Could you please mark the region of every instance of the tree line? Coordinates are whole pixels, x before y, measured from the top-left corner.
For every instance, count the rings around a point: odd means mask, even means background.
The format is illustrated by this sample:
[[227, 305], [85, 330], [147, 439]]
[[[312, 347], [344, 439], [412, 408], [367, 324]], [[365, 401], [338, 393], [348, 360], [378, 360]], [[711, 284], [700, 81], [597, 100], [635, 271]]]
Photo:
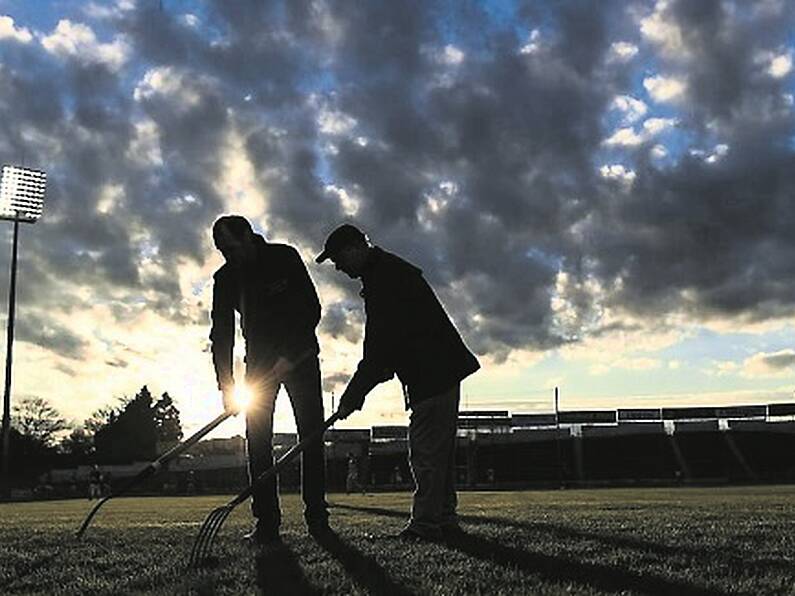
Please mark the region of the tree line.
[[132, 398], [122, 397], [117, 404], [100, 408], [81, 424], [71, 424], [45, 399], [38, 397], [23, 398], [13, 409], [10, 436], [10, 473], [18, 479], [33, 479], [42, 472], [55, 467], [70, 467], [89, 464], [122, 464], [137, 461], [150, 461], [180, 441], [183, 435], [179, 411], [167, 392], [156, 400], [145, 384]]

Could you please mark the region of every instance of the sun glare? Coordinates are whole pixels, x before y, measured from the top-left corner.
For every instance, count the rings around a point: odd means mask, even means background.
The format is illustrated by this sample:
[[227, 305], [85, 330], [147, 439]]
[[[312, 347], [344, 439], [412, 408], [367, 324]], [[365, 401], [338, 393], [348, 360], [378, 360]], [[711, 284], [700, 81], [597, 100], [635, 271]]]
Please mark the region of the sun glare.
[[244, 383], [236, 383], [234, 391], [234, 400], [240, 411], [245, 411], [250, 403], [251, 402], [252, 394], [250, 388]]

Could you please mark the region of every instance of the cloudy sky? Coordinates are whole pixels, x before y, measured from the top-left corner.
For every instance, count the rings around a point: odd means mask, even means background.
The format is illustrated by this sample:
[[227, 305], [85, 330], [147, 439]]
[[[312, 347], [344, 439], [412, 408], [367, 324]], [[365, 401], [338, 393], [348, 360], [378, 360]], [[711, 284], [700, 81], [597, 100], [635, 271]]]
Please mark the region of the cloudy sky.
[[[362, 315], [357, 283], [312, 261], [327, 233], [341, 221], [357, 221], [374, 242], [421, 266], [484, 368], [464, 384], [465, 407], [549, 412], [556, 384], [565, 408], [791, 402], [795, 368], [795, 125], [793, 61], [795, 6], [786, 0], [615, 1], [319, 0], [261, 1], [113, 0], [108, 2], [0, 0], [0, 162], [45, 169], [49, 176], [44, 217], [22, 229], [14, 397], [44, 396], [75, 421], [145, 385], [176, 398], [188, 431], [209, 420], [220, 409], [207, 343], [211, 273], [221, 264], [207, 230], [220, 213], [242, 213], [270, 240], [290, 242], [304, 255], [325, 307], [320, 332], [327, 404], [340, 393], [361, 352]], [[347, 426], [404, 423], [399, 384], [394, 381], [379, 388]], [[288, 401], [282, 398], [277, 409], [277, 430], [292, 430]], [[0, 230], [8, 250], [0, 251], [0, 272], [8, 270], [11, 225]], [[7, 273], [0, 275], [2, 317], [7, 311]]]

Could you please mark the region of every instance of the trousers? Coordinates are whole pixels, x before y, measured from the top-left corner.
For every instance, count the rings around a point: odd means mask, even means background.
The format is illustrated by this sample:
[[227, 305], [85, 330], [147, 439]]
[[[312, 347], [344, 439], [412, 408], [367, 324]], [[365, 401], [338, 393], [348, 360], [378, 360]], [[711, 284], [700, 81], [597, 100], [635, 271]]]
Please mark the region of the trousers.
[[455, 488], [455, 456], [457, 421], [460, 398], [460, 384], [456, 384], [452, 389], [412, 406], [409, 427], [409, 461], [415, 484], [410, 524], [418, 528], [433, 531], [457, 524], [457, 498]]
[[[273, 433], [273, 417], [276, 397], [281, 386], [284, 385], [290, 399], [300, 440], [322, 427], [324, 419], [319, 362], [316, 355], [302, 361], [282, 379], [272, 380], [264, 379], [257, 367], [247, 368], [246, 377], [247, 383], [254, 393], [252, 400], [246, 411], [246, 431], [249, 480], [253, 481], [259, 474], [274, 464], [272, 443]], [[325, 469], [323, 440], [319, 440], [308, 445], [301, 455], [301, 492], [304, 505], [304, 515], [307, 522], [324, 521], [328, 518], [328, 507], [325, 497]], [[252, 494], [252, 514], [257, 520], [258, 528], [267, 533], [277, 533], [282, 519], [279, 505], [277, 477], [256, 484]]]

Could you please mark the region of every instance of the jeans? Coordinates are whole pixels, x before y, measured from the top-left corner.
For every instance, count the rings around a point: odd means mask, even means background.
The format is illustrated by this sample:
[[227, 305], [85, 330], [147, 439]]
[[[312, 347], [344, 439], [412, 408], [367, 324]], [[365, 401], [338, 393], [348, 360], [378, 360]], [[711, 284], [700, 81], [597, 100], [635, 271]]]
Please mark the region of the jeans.
[[455, 488], [455, 456], [458, 409], [460, 398], [460, 384], [456, 385], [449, 390], [412, 406], [409, 428], [409, 460], [416, 487], [414, 492], [410, 526], [435, 531], [458, 524], [456, 511], [457, 499]]
[[[254, 393], [253, 399], [246, 412], [246, 432], [249, 476], [250, 482], [274, 463], [272, 444], [273, 430], [273, 416], [276, 396], [281, 385], [285, 386], [291, 402], [298, 430], [299, 440], [322, 427], [324, 420], [319, 364], [317, 356], [308, 357], [283, 378], [274, 382], [266, 382], [257, 367], [247, 367], [247, 383]], [[307, 446], [301, 455], [301, 491], [305, 507], [304, 514], [307, 522], [324, 521], [328, 519], [325, 484], [324, 445], [321, 439]], [[273, 477], [265, 482], [257, 483], [252, 494], [252, 512], [257, 521], [258, 528], [267, 533], [277, 533], [280, 525], [281, 515], [279, 506], [277, 478]]]

